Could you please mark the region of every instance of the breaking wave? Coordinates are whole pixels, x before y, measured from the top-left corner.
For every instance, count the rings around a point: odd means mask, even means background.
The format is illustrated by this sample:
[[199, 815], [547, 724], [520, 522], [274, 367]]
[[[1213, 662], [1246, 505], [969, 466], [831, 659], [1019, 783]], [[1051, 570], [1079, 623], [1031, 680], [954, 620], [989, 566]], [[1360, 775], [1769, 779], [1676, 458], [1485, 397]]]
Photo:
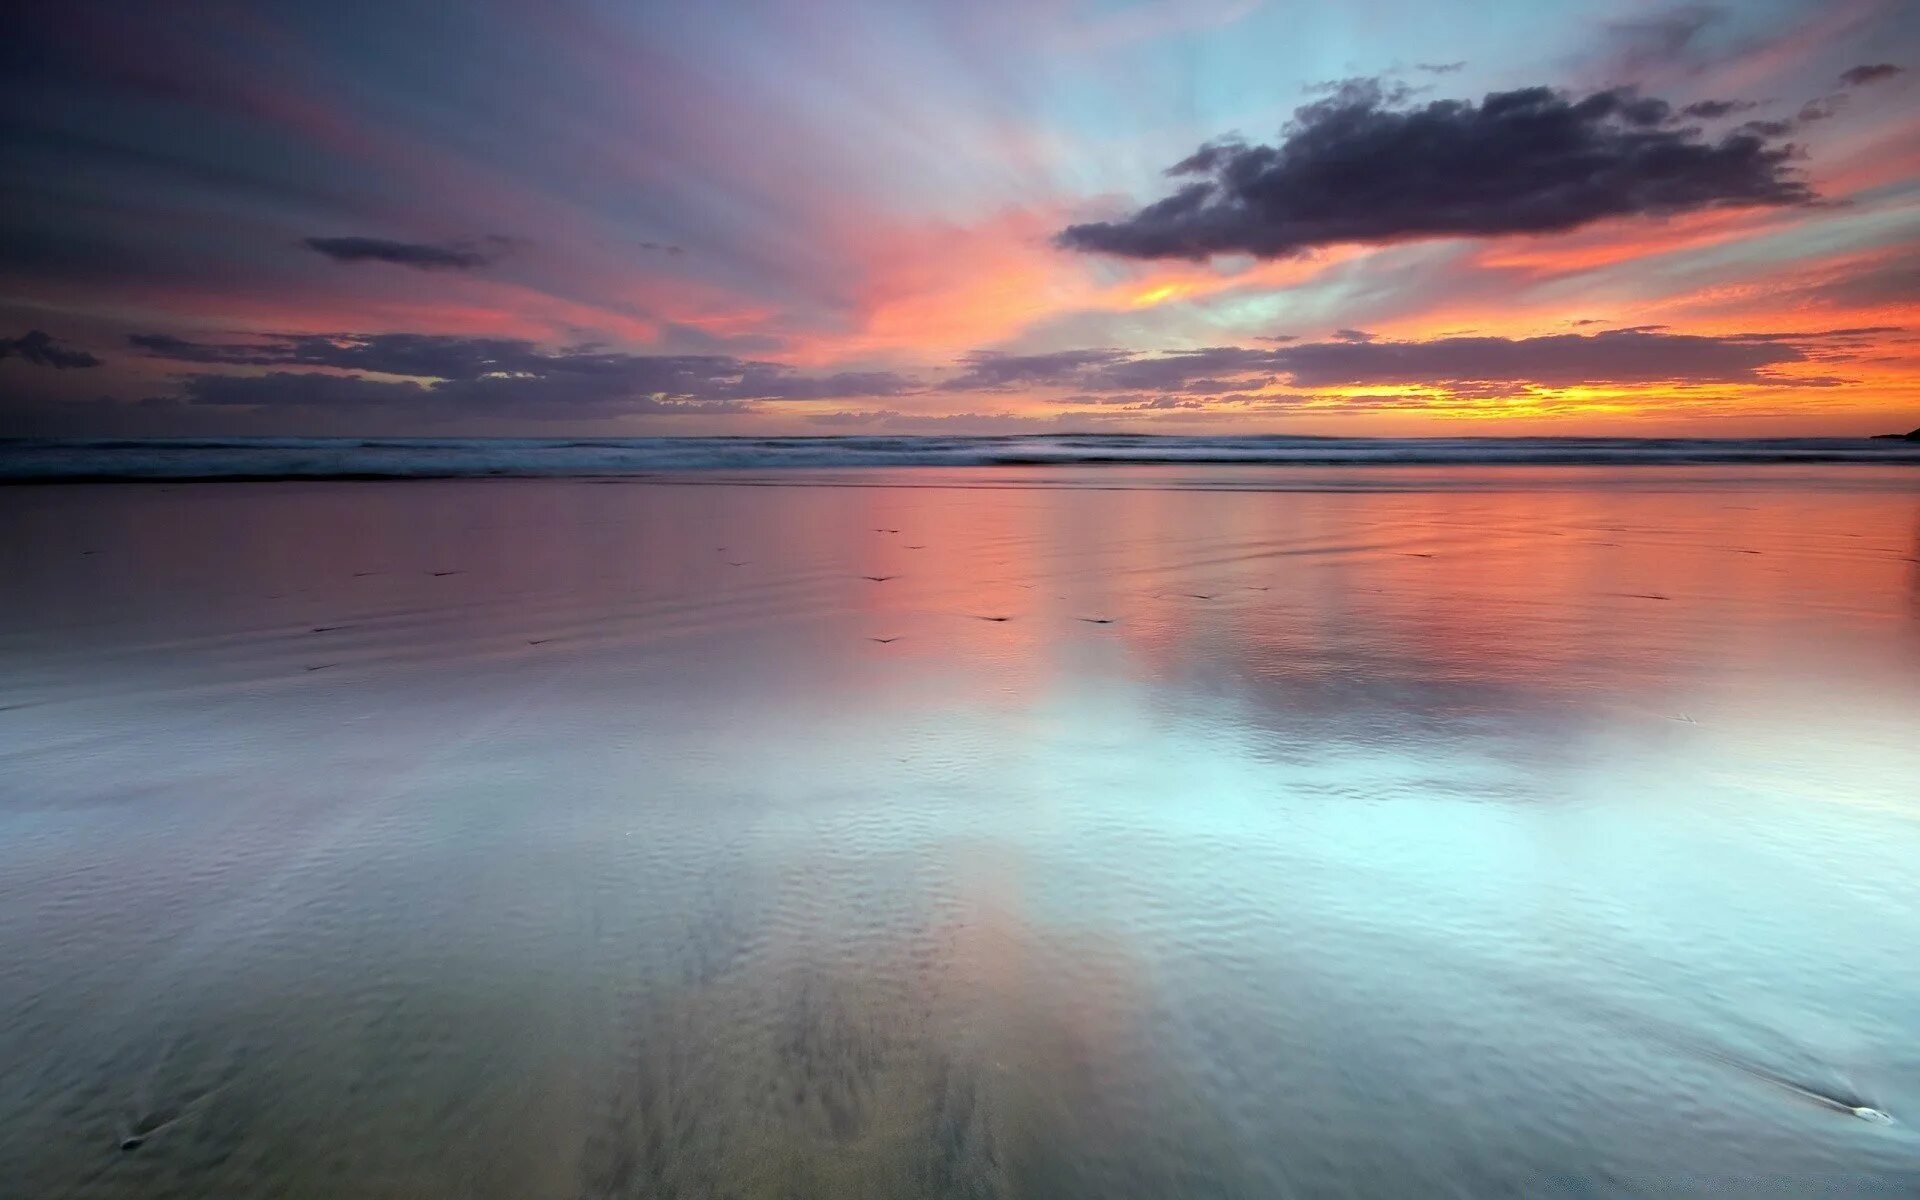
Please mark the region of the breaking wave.
[[400, 478], [515, 476], [637, 476], [664, 472], [928, 466], [1115, 465], [1136, 464], [1330, 466], [1478, 464], [1501, 465], [1653, 465], [1859, 462], [1920, 465], [1920, 443], [1881, 439], [1324, 438], [1289, 436], [1190, 436], [1099, 435], [599, 438], [595, 439], [465, 438], [18, 439], [0, 443], [0, 479], [19, 481], [169, 479]]

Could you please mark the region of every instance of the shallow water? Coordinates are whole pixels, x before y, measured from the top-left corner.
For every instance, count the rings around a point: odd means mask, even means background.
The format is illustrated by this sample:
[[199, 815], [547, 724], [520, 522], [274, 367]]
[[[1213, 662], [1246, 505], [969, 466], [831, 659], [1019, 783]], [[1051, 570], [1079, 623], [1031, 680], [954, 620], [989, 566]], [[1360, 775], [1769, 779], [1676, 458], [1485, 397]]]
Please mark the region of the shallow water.
[[0, 1191], [29, 1197], [1122, 1196], [1913, 1196], [1920, 1183], [1920, 474], [1908, 467], [932, 468], [628, 481], [559, 480], [47, 486], [0, 494]]

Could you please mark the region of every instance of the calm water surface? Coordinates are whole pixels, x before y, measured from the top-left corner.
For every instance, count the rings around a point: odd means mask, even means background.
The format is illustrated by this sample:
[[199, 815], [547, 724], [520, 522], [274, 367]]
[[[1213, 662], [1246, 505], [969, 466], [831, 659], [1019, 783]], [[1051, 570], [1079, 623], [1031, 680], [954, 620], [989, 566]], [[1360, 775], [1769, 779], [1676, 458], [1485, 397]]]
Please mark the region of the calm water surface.
[[0, 1192], [29, 1197], [1310, 1197], [1915, 1196], [1920, 1176], [1920, 478], [1911, 467], [929, 469], [748, 477], [0, 488]]

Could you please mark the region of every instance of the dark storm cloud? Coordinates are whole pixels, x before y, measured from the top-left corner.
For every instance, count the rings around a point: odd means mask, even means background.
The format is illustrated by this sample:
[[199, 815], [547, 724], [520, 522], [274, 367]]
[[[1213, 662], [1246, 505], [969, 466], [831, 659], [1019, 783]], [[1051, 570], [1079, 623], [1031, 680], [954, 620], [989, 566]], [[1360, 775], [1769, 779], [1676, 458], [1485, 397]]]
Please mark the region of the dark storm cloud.
[[1229, 141], [1206, 144], [1166, 173], [1200, 177], [1121, 221], [1071, 225], [1056, 240], [1066, 248], [1144, 259], [1193, 258], [1238, 253], [1276, 259], [1326, 245], [1564, 231], [1613, 216], [1666, 215], [1712, 208], [1805, 204], [1815, 197], [1791, 166], [1792, 147], [1774, 144], [1752, 123], [1713, 142], [1694, 127], [1678, 125], [1667, 102], [1618, 88], [1578, 98], [1544, 87], [1489, 94], [1481, 101], [1436, 101], [1417, 108], [1397, 108], [1378, 85], [1348, 83], [1326, 99], [1299, 108], [1278, 146]]
[[52, 336], [41, 330], [31, 330], [16, 339], [0, 339], [0, 359], [17, 356], [34, 365], [62, 369], [83, 369], [101, 366], [101, 360], [90, 353], [61, 346]]
[[[1374, 385], [1428, 386], [1458, 392], [1506, 394], [1517, 388], [1702, 383], [1821, 387], [1841, 382], [1831, 377], [1781, 376], [1775, 370], [1787, 364], [1844, 361], [1886, 328], [1838, 329], [1804, 334], [1760, 333], [1717, 336], [1674, 334], [1652, 326], [1593, 333], [1527, 337], [1453, 336], [1417, 341], [1384, 340], [1357, 330], [1343, 330], [1327, 340], [1289, 344], [1272, 348], [1218, 347], [1147, 355], [1105, 350], [1026, 356], [975, 355], [968, 362], [1019, 362], [1018, 385], [1074, 389], [1060, 403], [1140, 405], [1142, 392], [1186, 399], [1207, 396], [1226, 401], [1281, 380], [1298, 389]], [[983, 385], [971, 369], [945, 386], [951, 390], [985, 387], [1007, 391], [1008, 384]]]
[[478, 243], [462, 241], [439, 243], [417, 243], [365, 237], [310, 237], [302, 240], [304, 246], [338, 262], [376, 262], [427, 270], [473, 270], [490, 264], [498, 259], [512, 243], [507, 239], [493, 236]]
[[195, 373], [182, 382], [180, 399], [191, 404], [340, 407], [387, 403], [404, 408], [477, 415], [578, 417], [644, 412], [731, 412], [752, 402], [898, 395], [918, 385], [892, 372], [848, 372], [807, 376], [784, 364], [719, 355], [639, 355], [579, 345], [550, 352], [525, 339], [403, 334], [275, 334], [244, 343], [203, 343], [157, 334], [135, 335], [128, 340], [154, 358], [206, 366], [275, 368], [265, 374]]
[[1849, 69], [1841, 74], [1840, 81], [1844, 86], [1854, 87], [1864, 85], [1891, 78], [1904, 72], [1904, 68], [1890, 63], [1864, 64]]

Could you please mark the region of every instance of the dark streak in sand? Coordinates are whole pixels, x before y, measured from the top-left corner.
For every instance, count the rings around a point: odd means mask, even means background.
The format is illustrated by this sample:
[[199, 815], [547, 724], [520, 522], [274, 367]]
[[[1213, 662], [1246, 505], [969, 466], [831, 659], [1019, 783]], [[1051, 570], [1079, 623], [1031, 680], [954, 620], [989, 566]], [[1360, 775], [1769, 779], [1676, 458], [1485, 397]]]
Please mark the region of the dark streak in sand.
[[321, 633], [335, 631], [349, 627], [346, 625], [334, 625], [332, 626], [326, 626], [312, 627], [311, 633]]
[[1075, 619], [1083, 622], [1101, 625], [1111, 624], [1116, 622], [1117, 618], [1098, 618], [1080, 617]]
[[338, 663], [327, 663], [322, 664], [306, 666], [304, 671], [313, 672], [323, 670], [339, 665]]
[[182, 1106], [149, 1112], [134, 1123], [128, 1133], [119, 1140], [118, 1147], [122, 1152], [130, 1152], [141, 1147], [153, 1136], [193, 1116], [225, 1088], [221, 1087], [197, 1096]]
[[887, 575], [885, 576], [863, 576], [862, 578], [875, 583], [889, 581], [898, 577], [894, 575]]
[[898, 635], [893, 637], [870, 637], [866, 640], [882, 644], [888, 644], [900, 640]]
[[464, 570], [446, 570], [444, 571], [436, 571], [429, 573], [434, 577], [441, 577], [464, 574]]

